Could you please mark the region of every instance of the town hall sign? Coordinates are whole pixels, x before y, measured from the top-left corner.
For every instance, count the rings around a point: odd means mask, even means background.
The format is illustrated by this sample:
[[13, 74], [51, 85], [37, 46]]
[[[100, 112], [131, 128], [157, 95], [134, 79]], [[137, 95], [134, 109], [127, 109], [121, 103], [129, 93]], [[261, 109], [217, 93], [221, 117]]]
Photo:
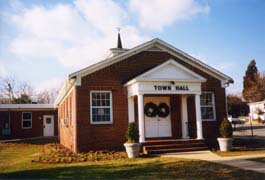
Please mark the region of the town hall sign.
[[186, 85], [178, 85], [174, 86], [162, 85], [154, 85], [155, 92], [156, 91], [169, 91], [173, 90], [174, 92], [174, 90], [179, 91], [189, 91], [189, 87]]

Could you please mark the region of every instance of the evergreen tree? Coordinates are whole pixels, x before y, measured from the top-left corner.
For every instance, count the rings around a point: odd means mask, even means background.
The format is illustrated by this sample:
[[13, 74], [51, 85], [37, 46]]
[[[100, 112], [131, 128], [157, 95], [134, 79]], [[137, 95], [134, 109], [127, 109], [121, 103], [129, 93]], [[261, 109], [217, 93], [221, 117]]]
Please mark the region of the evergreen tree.
[[249, 101], [247, 102], [251, 102], [260, 101], [259, 96], [256, 95], [259, 94], [259, 90], [258, 85], [259, 78], [258, 69], [257, 69], [255, 60], [251, 60], [251, 61], [248, 66], [244, 77], [243, 84], [243, 93], [242, 93], [245, 100]]
[[265, 100], [265, 72], [262, 73], [264, 74], [259, 74], [258, 85], [258, 90], [259, 92], [258, 97], [260, 101]]

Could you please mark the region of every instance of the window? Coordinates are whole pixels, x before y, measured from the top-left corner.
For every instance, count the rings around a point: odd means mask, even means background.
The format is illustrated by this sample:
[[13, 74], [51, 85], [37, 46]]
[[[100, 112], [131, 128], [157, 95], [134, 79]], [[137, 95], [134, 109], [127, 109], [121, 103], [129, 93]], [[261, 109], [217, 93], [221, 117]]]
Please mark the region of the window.
[[52, 120], [49, 116], [47, 119], [46, 117], [46, 124], [51, 124]]
[[68, 104], [67, 106], [68, 102], [68, 98], [66, 98], [61, 107], [61, 112], [62, 110], [61, 115], [61, 121], [62, 125], [68, 127], [69, 123], [68, 114], [67, 115], [68, 111]]
[[200, 100], [201, 98], [201, 112], [202, 120], [207, 121], [211, 121], [216, 120], [215, 114], [215, 110], [214, 93], [212, 92], [202, 92], [201, 96]]
[[112, 122], [112, 95], [110, 91], [91, 91], [90, 96], [90, 115], [91, 123], [94, 124], [111, 124]]
[[68, 105], [69, 101], [68, 103], [68, 98], [65, 99], [64, 108], [64, 125], [67, 125], [65, 126], [69, 125], [68, 111]]
[[23, 129], [27, 129], [32, 128], [32, 113], [30, 112], [23, 112], [22, 115], [22, 127]]

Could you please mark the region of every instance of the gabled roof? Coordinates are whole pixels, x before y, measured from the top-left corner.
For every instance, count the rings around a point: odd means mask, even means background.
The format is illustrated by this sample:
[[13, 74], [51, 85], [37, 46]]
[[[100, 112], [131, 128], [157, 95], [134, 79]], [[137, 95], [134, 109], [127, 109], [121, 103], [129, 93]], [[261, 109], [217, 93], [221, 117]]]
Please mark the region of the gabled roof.
[[[222, 82], [222, 86], [225, 87], [226, 84], [232, 83], [234, 82], [232, 78], [226, 75], [212, 67], [193, 57], [184, 52], [165, 42], [157, 38], [154, 39], [130, 49], [94, 64], [85, 68], [75, 72], [69, 75], [68, 79], [56, 98], [55, 104], [59, 104], [61, 101], [74, 85], [81, 85], [81, 78], [87, 75], [109, 66], [125, 59], [139, 53], [143, 51], [160, 51], [167, 52], [172, 55], [189, 64], [214, 77], [218, 79]], [[72, 80], [75, 82], [70, 82], [70, 80]]]
[[148, 50], [156, 49], [162, 51], [168, 52], [170, 54], [177, 57], [182, 60], [191, 65], [216, 78], [224, 82], [225, 83], [233, 83], [233, 79], [212, 67], [191, 56], [184, 52], [165, 42], [157, 38], [142, 44], [122, 53], [112, 57], [99, 62], [95, 64], [80, 70], [69, 75], [69, 78], [77, 78], [77, 84], [79, 84], [80, 86], [81, 81], [81, 77], [85, 76], [99, 70], [111, 65], [115, 63], [123, 60], [140, 52]]

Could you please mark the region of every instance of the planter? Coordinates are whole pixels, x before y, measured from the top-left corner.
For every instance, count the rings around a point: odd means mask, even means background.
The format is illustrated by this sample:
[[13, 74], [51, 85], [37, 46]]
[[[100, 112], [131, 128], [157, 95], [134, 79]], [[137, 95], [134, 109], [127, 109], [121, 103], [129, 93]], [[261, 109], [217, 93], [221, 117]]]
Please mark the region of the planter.
[[219, 146], [221, 151], [226, 151], [224, 152], [229, 151], [232, 149], [232, 143], [233, 139], [231, 138], [217, 138], [219, 143]]
[[130, 158], [135, 158], [139, 156], [140, 147], [140, 143], [126, 143], [124, 145], [129, 159]]

